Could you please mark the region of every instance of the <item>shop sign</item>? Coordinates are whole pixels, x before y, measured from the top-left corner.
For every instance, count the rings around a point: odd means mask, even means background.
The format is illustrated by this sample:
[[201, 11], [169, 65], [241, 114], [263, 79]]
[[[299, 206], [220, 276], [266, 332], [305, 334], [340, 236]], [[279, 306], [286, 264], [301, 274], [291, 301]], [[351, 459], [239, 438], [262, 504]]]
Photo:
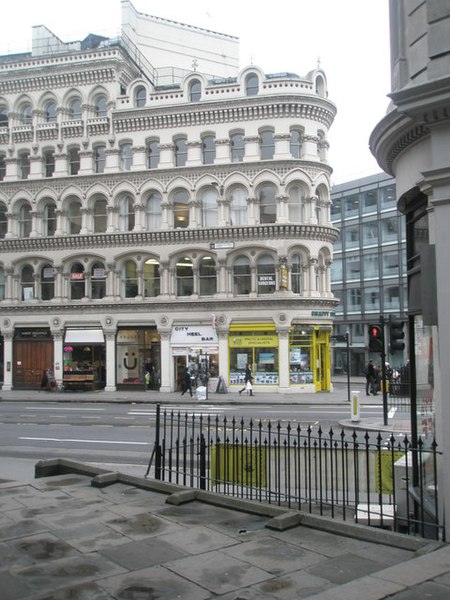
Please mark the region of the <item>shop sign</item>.
[[311, 316], [314, 317], [329, 317], [333, 318], [335, 317], [335, 313], [334, 311], [318, 310], [315, 310], [311, 311]]
[[15, 332], [15, 338], [26, 339], [35, 339], [50, 338], [50, 330], [46, 329], [17, 329]]
[[174, 326], [172, 330], [171, 339], [171, 344], [176, 344], [192, 346], [200, 346], [204, 344], [218, 344], [217, 332], [214, 330], [212, 326], [204, 326], [200, 325], [196, 326], [186, 325], [181, 325], [179, 326]]
[[46, 279], [53, 279], [55, 273], [55, 269], [52, 267], [45, 267], [43, 270], [43, 278]]
[[275, 279], [274, 275], [259, 275], [258, 278], [258, 286], [274, 286], [275, 284]]
[[250, 335], [232, 336], [232, 334], [229, 338], [229, 347], [240, 347], [244, 348], [253, 347], [278, 347], [278, 335], [255, 335], [257, 336]]
[[75, 281], [84, 280], [84, 272], [79, 273], [75, 272], [71, 273], [70, 274], [70, 279], [71, 281]]
[[216, 242], [210, 243], [210, 248], [215, 250], [220, 249], [233, 249], [235, 245], [234, 242], [230, 241], [229, 242], [225, 241], [223, 242]]
[[117, 343], [130, 344], [136, 344], [138, 340], [138, 331], [136, 330], [119, 330], [117, 334]]

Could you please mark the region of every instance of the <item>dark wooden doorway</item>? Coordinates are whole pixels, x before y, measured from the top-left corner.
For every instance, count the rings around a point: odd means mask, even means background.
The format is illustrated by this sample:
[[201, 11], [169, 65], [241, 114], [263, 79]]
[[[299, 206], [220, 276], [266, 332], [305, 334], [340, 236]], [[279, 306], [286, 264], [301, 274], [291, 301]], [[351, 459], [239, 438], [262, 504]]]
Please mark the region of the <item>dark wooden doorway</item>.
[[40, 389], [44, 369], [49, 368], [53, 368], [54, 359], [53, 340], [18, 340], [14, 340], [13, 379], [13, 387], [16, 389]]

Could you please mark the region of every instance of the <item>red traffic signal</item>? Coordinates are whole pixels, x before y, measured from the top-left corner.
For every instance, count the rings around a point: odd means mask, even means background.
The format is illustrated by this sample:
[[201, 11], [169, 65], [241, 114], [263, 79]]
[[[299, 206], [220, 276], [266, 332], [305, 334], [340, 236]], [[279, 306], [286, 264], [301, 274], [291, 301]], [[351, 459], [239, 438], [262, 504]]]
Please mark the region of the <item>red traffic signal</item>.
[[369, 350], [372, 352], [376, 352], [381, 353], [384, 349], [384, 342], [383, 333], [382, 329], [380, 325], [371, 324], [368, 329], [369, 337]]

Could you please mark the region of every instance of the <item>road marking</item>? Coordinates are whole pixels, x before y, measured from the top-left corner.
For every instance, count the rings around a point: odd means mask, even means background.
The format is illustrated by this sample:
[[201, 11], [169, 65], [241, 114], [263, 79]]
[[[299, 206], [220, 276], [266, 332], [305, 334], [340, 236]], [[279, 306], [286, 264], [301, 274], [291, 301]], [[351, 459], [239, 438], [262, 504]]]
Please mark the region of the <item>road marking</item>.
[[76, 408], [58, 407], [53, 406], [49, 407], [38, 407], [32, 406], [34, 407], [25, 407], [26, 410], [40, 410], [44, 411], [46, 410], [73, 411], [103, 411], [106, 409], [102, 408], [94, 408], [78, 407]]
[[114, 440], [90, 440], [82, 439], [60, 438], [33, 437], [19, 437], [18, 440], [37, 441], [55, 442], [62, 443], [72, 442], [76, 443], [97, 444], [105, 444], [128, 445], [133, 445], [148, 446], [151, 444], [148, 442], [120, 441]]
[[397, 409], [398, 408], [394, 407], [393, 408], [392, 407], [388, 413], [388, 418], [392, 418], [394, 417], [397, 410]]

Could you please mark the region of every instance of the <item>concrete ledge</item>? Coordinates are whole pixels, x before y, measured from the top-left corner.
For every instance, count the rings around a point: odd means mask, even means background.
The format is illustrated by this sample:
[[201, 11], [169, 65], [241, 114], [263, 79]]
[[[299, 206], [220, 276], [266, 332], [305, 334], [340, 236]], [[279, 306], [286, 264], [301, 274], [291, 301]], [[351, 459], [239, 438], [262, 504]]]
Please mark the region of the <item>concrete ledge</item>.
[[118, 482], [120, 478], [120, 474], [117, 472], [107, 472], [109, 473], [104, 473], [97, 475], [93, 478], [91, 482], [91, 486], [101, 488], [114, 484]]
[[61, 475], [62, 474], [74, 473], [82, 475], [93, 476], [104, 473], [108, 473], [107, 470], [84, 464], [79, 462], [61, 458], [56, 459], [40, 460], [35, 466], [35, 478]]
[[166, 499], [166, 503], [174, 505], [180, 505], [191, 502], [197, 499], [198, 495], [197, 490], [189, 490], [183, 491], [176, 492], [172, 494]]
[[272, 519], [266, 524], [266, 528], [281, 531], [296, 527], [302, 523], [303, 518], [303, 514], [299, 512], [291, 512], [293, 511], [277, 516]]

